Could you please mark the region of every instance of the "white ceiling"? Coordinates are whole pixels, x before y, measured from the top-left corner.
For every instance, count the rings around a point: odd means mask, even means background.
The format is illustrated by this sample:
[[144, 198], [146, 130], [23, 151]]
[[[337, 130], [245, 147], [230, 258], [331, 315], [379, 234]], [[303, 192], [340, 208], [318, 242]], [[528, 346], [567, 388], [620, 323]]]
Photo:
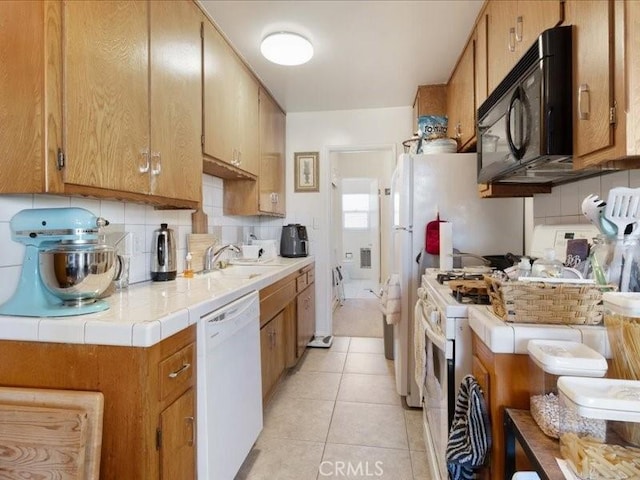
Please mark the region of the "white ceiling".
[[[201, 3], [234, 47], [287, 112], [295, 112], [408, 106], [412, 105], [418, 85], [446, 83], [470, 33], [475, 19], [483, 4], [483, 0], [419, 0], [415, 1], [323, 0], [248, 1], [244, 0], [201, 0]], [[270, 63], [260, 55], [259, 44], [264, 37], [275, 31], [293, 31], [307, 37], [314, 45], [315, 55], [308, 64], [286, 68]]]

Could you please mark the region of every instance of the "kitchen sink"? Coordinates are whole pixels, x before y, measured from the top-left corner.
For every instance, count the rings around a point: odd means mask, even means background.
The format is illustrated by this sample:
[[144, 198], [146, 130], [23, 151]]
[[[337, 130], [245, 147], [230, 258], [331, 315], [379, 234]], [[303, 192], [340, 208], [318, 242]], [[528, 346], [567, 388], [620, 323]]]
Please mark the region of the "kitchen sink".
[[207, 276], [212, 278], [225, 279], [242, 279], [242, 280], [260, 277], [274, 273], [282, 269], [282, 266], [250, 265], [240, 265], [232, 264], [223, 269], [218, 269], [206, 272], [199, 272], [198, 275]]

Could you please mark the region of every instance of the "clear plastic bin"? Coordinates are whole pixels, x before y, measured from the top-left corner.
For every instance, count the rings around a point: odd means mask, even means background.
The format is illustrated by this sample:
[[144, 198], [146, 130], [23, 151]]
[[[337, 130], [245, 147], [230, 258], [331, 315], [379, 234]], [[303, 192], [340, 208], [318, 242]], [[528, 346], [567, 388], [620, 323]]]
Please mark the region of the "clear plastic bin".
[[530, 413], [542, 431], [548, 436], [555, 438], [559, 438], [559, 413], [557, 381], [560, 376], [603, 377], [607, 371], [607, 363], [604, 357], [592, 349], [578, 342], [546, 340], [532, 340], [528, 342], [529, 366]]
[[558, 382], [560, 417], [560, 453], [577, 476], [584, 480], [600, 480], [618, 478], [640, 478], [640, 449], [612, 442], [613, 437], [607, 435], [607, 428], [609, 423], [623, 422], [627, 424], [640, 422], [640, 381], [634, 381], [604, 378], [600, 379], [577, 377], [559, 377]]

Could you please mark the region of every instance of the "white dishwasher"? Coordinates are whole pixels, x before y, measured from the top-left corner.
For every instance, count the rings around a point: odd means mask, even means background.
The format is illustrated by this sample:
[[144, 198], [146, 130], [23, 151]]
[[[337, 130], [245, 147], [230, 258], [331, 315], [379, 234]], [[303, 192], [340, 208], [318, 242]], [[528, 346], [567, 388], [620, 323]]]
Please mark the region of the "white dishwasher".
[[263, 426], [260, 350], [259, 313], [259, 294], [254, 291], [218, 309], [201, 315], [198, 323], [197, 384], [197, 437], [198, 441], [197, 450], [198, 480], [232, 480], [251, 449]]

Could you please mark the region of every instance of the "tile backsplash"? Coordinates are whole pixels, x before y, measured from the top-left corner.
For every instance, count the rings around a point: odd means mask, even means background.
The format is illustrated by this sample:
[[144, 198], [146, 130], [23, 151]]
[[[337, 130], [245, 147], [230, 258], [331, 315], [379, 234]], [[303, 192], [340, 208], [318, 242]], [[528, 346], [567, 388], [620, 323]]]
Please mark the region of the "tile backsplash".
[[640, 187], [640, 170], [623, 170], [563, 185], [553, 188], [551, 193], [534, 195], [533, 206], [534, 225], [543, 224], [556, 224], [589, 223], [581, 211], [581, 203], [588, 194], [595, 194], [606, 201], [609, 192], [612, 188], [621, 186], [635, 188]]
[[[0, 195], [0, 276], [3, 280], [0, 289], [0, 304], [11, 297], [17, 285], [24, 255], [24, 246], [11, 240], [9, 222], [14, 214], [23, 209], [36, 208], [80, 207], [106, 219], [111, 223], [107, 230], [113, 233], [109, 238], [121, 238], [120, 232], [127, 232], [125, 252], [131, 255], [130, 283], [150, 281], [151, 244], [153, 231], [159, 227], [161, 223], [167, 223], [175, 232], [177, 243], [178, 272], [182, 272], [187, 251], [186, 237], [191, 231], [191, 210], [156, 210], [150, 206], [127, 202], [49, 195]], [[208, 232], [216, 235], [222, 243], [244, 243], [252, 232], [258, 239], [280, 239], [281, 226], [285, 222], [280, 218], [244, 217], [223, 215], [223, 181], [218, 178], [203, 174], [203, 208], [208, 217]]]

